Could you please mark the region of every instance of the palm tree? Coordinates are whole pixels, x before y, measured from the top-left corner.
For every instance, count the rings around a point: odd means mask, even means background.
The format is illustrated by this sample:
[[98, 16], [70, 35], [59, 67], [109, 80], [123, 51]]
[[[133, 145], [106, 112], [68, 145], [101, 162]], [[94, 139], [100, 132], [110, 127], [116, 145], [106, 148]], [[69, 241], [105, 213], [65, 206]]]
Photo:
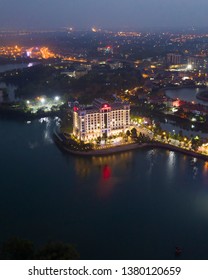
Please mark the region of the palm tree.
[[136, 128], [132, 128], [131, 130], [131, 134], [133, 138], [136, 138], [137, 136], [137, 132]]
[[131, 134], [129, 130], [126, 131], [127, 141], [128, 139]]

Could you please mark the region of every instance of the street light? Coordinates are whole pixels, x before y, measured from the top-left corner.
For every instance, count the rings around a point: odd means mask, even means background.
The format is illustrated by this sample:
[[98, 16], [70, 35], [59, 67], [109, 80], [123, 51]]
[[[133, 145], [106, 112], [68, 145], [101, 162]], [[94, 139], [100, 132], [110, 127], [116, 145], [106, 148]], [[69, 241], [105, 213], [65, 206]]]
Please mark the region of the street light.
[[59, 95], [58, 97], [57, 95], [54, 99], [55, 101], [59, 101], [60, 99]]
[[188, 64], [186, 68], [186, 70], [192, 70], [193, 69], [192, 64]]
[[46, 98], [40, 98], [40, 102], [43, 104], [44, 104], [46, 100], [44, 99]]

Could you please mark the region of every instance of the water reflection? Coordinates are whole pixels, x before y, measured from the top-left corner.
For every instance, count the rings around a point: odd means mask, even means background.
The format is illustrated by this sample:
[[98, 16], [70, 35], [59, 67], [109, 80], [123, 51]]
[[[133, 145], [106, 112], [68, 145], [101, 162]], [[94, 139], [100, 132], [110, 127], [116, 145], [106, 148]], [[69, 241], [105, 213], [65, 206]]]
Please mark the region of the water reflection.
[[105, 165], [102, 169], [102, 172], [101, 177], [98, 183], [97, 194], [98, 197], [104, 199], [105, 199], [111, 195], [111, 194], [114, 190], [118, 183], [119, 179], [120, 178], [116, 178], [116, 175], [112, 176], [112, 171], [110, 166], [109, 165]]
[[107, 165], [106, 164], [103, 168], [103, 174], [102, 175], [104, 180], [108, 180], [111, 176], [111, 168]]
[[150, 176], [152, 172], [153, 167], [155, 163], [155, 161], [156, 151], [153, 149], [147, 152], [147, 159], [149, 163], [149, 168], [147, 170], [147, 175]]
[[77, 175], [82, 178], [84, 178], [88, 176], [92, 171], [91, 168], [92, 168], [90, 160], [86, 158], [80, 158], [76, 157], [75, 160], [75, 169], [76, 175]]
[[123, 152], [125, 153], [121, 153], [114, 155], [93, 157], [89, 158], [81, 157], [76, 157], [75, 160], [75, 168], [76, 174], [80, 177], [84, 178], [91, 175], [95, 173], [95, 169], [96, 170], [101, 174], [101, 178], [105, 174], [105, 176], [113, 174], [113, 172], [122, 174], [130, 164], [132, 161], [132, 156], [133, 156], [132, 152]]
[[41, 123], [45, 122], [46, 123], [50, 123], [50, 119], [47, 117], [42, 117], [44, 118], [40, 118], [39, 121]]
[[192, 158], [190, 162], [190, 164], [192, 167], [192, 168], [193, 179], [195, 179], [198, 173], [198, 169], [197, 162], [198, 162], [197, 158]]
[[51, 132], [46, 126], [46, 130], [44, 132], [44, 139], [46, 143], [52, 144], [53, 143], [52, 134], [51, 136]]
[[193, 179], [195, 179], [198, 173], [198, 167], [194, 166], [193, 169]]
[[124, 152], [122, 153], [105, 156], [97, 157], [92, 157], [92, 164], [97, 166], [98, 165], [102, 165], [111, 164], [109, 165], [114, 166], [119, 164], [119, 166], [120, 168], [128, 165], [132, 158], [132, 152]]
[[[76, 243], [83, 258], [90, 259], [108, 258], [139, 259], [174, 259], [172, 247], [179, 245], [184, 248], [182, 258], [207, 259], [208, 245], [207, 235], [208, 231], [208, 163], [199, 160], [194, 164], [198, 169], [198, 176], [193, 181], [191, 158], [178, 153], [170, 153], [160, 149], [150, 150], [140, 150], [103, 157], [79, 157], [61, 153], [55, 145], [45, 145], [43, 134], [46, 129], [53, 131], [53, 125], [47, 126], [45, 122], [41, 123], [34, 121], [29, 125], [4, 120], [0, 121], [0, 130], [3, 135], [0, 139], [1, 193], [1, 234], [3, 239], [9, 238], [9, 232], [24, 238], [25, 234], [30, 239], [40, 243], [47, 242], [49, 235], [54, 241], [58, 238], [63, 241]], [[40, 145], [37, 150], [30, 150], [25, 148], [29, 141]], [[147, 170], [152, 165], [152, 174], [148, 177]], [[168, 181], [167, 169], [170, 173], [173, 179]], [[198, 251], [193, 253], [193, 245]], [[11, 157], [13, 161], [17, 164], [11, 164]], [[38, 229], [43, 228], [40, 235]], [[83, 238], [83, 232], [87, 232]], [[136, 250], [128, 250], [132, 247]]]
[[174, 170], [176, 161], [176, 157], [175, 152], [171, 151], [169, 151], [168, 154], [167, 168], [169, 177], [172, 178], [174, 175]]
[[38, 147], [38, 142], [32, 142], [34, 143], [30, 142], [28, 144], [30, 149], [33, 149]]
[[89, 158], [87, 157], [74, 157], [75, 163], [75, 170], [76, 174], [80, 179], [79, 186], [83, 185], [82, 182], [83, 180], [88, 182], [92, 180], [92, 177], [94, 182], [93, 186], [88, 186], [96, 189], [94, 191], [99, 199], [105, 199], [110, 197], [112, 193], [116, 190], [120, 183], [124, 181], [126, 173], [131, 172], [132, 167], [131, 162], [132, 164], [132, 156], [133, 156], [132, 152], [125, 152], [114, 155], [94, 157]]
[[11, 84], [7, 84], [2, 82], [0, 84], [0, 88], [5, 88], [8, 94], [8, 98], [10, 102], [13, 102], [21, 100], [18, 98], [16, 98], [15, 94], [16, 88], [17, 90], [17, 87]]
[[[26, 144], [30, 149], [34, 149], [43, 145], [53, 144], [53, 134], [54, 128], [58, 126], [59, 122], [59, 118], [55, 118], [53, 119], [46, 117], [45, 118], [41, 118], [37, 121], [26, 121], [28, 133]], [[33, 131], [31, 131], [31, 128], [33, 128]], [[26, 138], [23, 139], [26, 140]]]
[[208, 161], [206, 161], [203, 166], [203, 174], [206, 175], [208, 174]]
[[47, 144], [52, 144], [53, 142], [52, 136], [53, 132], [54, 126], [59, 126], [60, 119], [57, 117], [55, 117], [53, 121], [51, 118], [45, 117], [44, 118], [40, 118], [39, 121], [42, 125], [42, 123], [45, 124], [45, 130], [43, 131], [44, 137], [44, 142]]

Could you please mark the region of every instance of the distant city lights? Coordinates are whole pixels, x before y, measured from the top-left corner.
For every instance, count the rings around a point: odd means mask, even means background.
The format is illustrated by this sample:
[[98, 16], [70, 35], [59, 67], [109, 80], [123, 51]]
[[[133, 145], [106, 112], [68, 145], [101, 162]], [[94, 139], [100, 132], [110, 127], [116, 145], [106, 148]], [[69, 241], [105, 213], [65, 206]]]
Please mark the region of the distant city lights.
[[192, 70], [193, 68], [194, 67], [190, 64], [188, 64], [186, 70]]

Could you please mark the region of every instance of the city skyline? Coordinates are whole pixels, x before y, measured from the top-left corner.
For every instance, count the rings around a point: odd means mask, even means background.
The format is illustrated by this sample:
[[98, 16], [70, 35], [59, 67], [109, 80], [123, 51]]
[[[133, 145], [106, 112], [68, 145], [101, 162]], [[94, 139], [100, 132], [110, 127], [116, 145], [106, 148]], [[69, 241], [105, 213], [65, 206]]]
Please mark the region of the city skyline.
[[208, 2], [204, 0], [195, 1], [185, 0], [177, 0], [173, 1], [165, 0], [149, 0], [145, 1], [137, 0], [108, 0], [102, 1], [88, 0], [84, 1], [78, 0], [64, 0], [60, 1], [56, 0], [45, 0], [29, 1], [23, 0], [19, 1], [9, 0], [1, 0], [0, 6], [1, 12], [0, 25], [1, 29], [47, 29], [69, 27], [73, 27], [76, 29], [87, 29], [93, 26], [100, 28], [125, 29], [123, 28], [140, 30], [145, 29], [166, 29], [171, 28], [206, 27], [208, 25], [206, 13], [208, 6]]

